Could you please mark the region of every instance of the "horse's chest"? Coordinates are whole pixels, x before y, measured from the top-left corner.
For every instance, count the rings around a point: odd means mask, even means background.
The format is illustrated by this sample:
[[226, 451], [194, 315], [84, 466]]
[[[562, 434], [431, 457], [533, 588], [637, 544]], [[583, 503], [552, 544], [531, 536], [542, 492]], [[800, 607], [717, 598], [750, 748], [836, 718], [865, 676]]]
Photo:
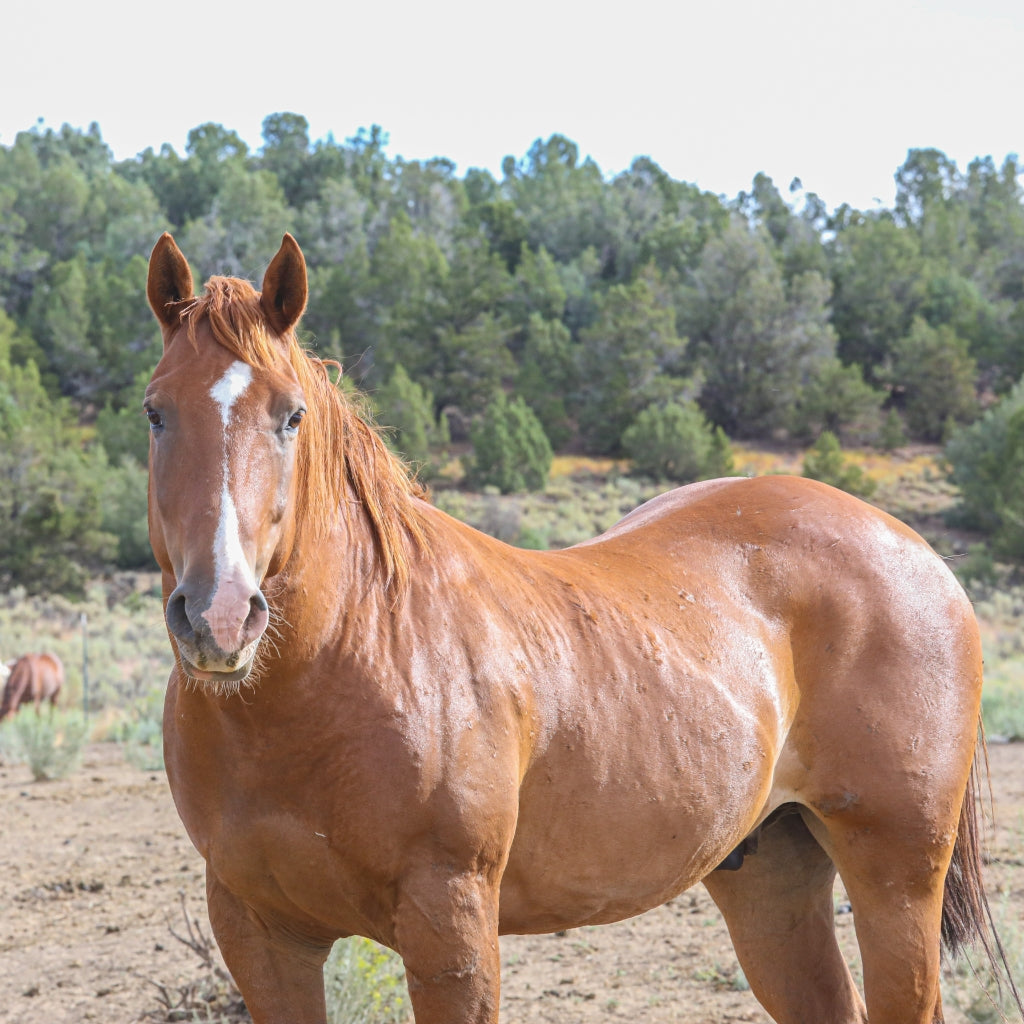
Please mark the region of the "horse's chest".
[[255, 907], [293, 918], [305, 918], [340, 932], [357, 931], [361, 886], [340, 842], [338, 826], [313, 806], [304, 809], [280, 803], [271, 804], [252, 794], [233, 794], [224, 800], [222, 814], [205, 823], [207, 843], [203, 852], [210, 868], [227, 888]]

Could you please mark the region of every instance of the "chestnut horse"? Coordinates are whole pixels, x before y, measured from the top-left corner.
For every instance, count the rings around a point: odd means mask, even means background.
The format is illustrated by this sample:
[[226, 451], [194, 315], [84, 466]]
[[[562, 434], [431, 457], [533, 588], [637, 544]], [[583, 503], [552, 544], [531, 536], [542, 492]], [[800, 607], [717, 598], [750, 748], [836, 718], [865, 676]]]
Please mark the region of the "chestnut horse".
[[64, 667], [59, 657], [50, 653], [24, 654], [11, 665], [0, 702], [0, 721], [13, 716], [23, 704], [33, 703], [37, 714], [43, 701], [49, 701], [52, 712], [64, 682]]
[[[499, 934], [553, 931], [636, 916], [701, 881], [722, 910], [750, 988], [775, 1020], [928, 1024], [940, 1019], [940, 938], [952, 949], [986, 934], [973, 779], [982, 671], [978, 629], [969, 602], [942, 560], [907, 526], [851, 496], [810, 480], [779, 476], [698, 483], [651, 500], [598, 538], [558, 552], [515, 550], [435, 509], [294, 333], [307, 301], [306, 262], [288, 234], [257, 291], [248, 282], [215, 276], [197, 298], [186, 258], [166, 233], [151, 254], [147, 293], [165, 344], [144, 401], [151, 428], [149, 522], [174, 657], [164, 714], [165, 758], [174, 801], [191, 839], [206, 861], [209, 911], [217, 941], [257, 1024], [325, 1022], [322, 964], [337, 937], [363, 934], [402, 955], [417, 1024], [494, 1024], [499, 1008]], [[832, 886], [838, 869], [851, 899], [863, 964], [863, 1000], [835, 941]]]

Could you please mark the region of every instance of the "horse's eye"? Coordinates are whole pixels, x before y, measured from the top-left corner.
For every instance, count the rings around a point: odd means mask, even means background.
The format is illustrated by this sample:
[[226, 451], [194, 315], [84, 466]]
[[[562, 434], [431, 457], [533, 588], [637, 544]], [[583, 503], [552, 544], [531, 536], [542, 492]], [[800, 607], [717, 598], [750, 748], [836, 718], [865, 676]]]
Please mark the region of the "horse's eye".
[[298, 409], [289, 418], [287, 422], [287, 428], [292, 431], [297, 430], [304, 417], [305, 413], [305, 409]]
[[161, 414], [153, 408], [146, 408], [145, 411], [147, 418], [152, 429], [157, 429], [163, 426], [163, 420]]

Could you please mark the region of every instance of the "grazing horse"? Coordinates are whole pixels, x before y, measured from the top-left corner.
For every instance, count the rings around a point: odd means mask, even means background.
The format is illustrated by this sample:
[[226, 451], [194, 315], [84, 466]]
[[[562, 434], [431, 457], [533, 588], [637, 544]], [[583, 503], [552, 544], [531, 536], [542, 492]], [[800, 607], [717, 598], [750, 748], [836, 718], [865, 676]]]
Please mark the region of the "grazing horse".
[[52, 712], [64, 681], [64, 667], [59, 657], [50, 653], [24, 654], [11, 665], [0, 702], [0, 721], [13, 716], [23, 704], [33, 703], [37, 714], [43, 701], [49, 701]]
[[[636, 916], [702, 881], [723, 913], [750, 988], [775, 1020], [930, 1024], [941, 1019], [940, 952], [987, 934], [973, 789], [982, 669], [978, 629], [968, 599], [942, 561], [911, 529], [871, 506], [818, 482], [782, 476], [702, 482], [652, 499], [598, 538], [558, 552], [518, 551], [433, 508], [332, 380], [326, 364], [301, 350], [294, 331], [307, 302], [306, 262], [288, 234], [257, 291], [246, 281], [214, 276], [197, 298], [186, 258], [166, 233], [152, 252], [146, 294], [163, 331], [163, 353], [144, 397], [150, 428], [149, 531], [163, 581], [165, 619], [175, 657], [163, 715], [167, 772], [179, 815], [206, 864], [210, 922], [256, 1024], [324, 1024], [323, 963], [337, 937], [362, 934], [401, 954], [417, 1024], [494, 1024], [499, 1008], [499, 934], [547, 932]], [[835, 942], [832, 887], [838, 869], [852, 902], [863, 965], [863, 999]]]

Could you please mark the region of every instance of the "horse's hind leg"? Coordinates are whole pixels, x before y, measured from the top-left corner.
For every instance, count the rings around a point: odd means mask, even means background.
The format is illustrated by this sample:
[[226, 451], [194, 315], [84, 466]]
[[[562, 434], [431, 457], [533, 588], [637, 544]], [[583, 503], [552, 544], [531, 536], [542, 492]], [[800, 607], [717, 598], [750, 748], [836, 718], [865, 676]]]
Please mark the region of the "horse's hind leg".
[[947, 831], [938, 821], [915, 821], [913, 809], [881, 821], [849, 823], [844, 826], [831, 820], [811, 821], [811, 827], [829, 849], [840, 871], [851, 902], [864, 975], [865, 996], [871, 1024], [932, 1024], [943, 1021], [940, 990], [940, 956], [942, 905], [945, 873], [956, 828], [955, 820]]
[[741, 966], [755, 996], [778, 1024], [827, 1021], [831, 1024], [862, 1024], [866, 1019], [864, 1007], [836, 940], [834, 925], [833, 886], [836, 871], [827, 854], [809, 832], [796, 808], [766, 822], [759, 835], [756, 852], [746, 857], [738, 871], [713, 871], [703, 882], [724, 916]]

